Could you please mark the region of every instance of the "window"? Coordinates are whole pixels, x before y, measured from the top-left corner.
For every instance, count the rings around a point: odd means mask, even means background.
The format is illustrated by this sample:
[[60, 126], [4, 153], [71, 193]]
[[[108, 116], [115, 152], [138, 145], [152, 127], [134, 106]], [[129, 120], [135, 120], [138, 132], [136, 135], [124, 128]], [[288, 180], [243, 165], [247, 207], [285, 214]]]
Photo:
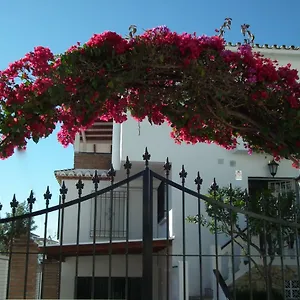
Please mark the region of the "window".
[[[114, 191], [112, 200], [111, 198], [111, 192], [106, 193], [97, 197], [96, 230], [96, 237], [100, 237], [109, 238], [111, 233], [113, 238], [124, 238], [126, 235], [126, 203], [127, 199], [125, 191]], [[92, 204], [91, 211], [91, 225], [90, 236], [93, 237], [94, 231], [94, 218], [95, 198], [91, 203]]]
[[291, 300], [300, 299], [300, 288], [299, 281], [297, 280], [286, 280], [285, 283], [285, 294], [286, 300]]
[[157, 211], [158, 223], [160, 223], [165, 217], [165, 213], [166, 209], [165, 204], [165, 186], [164, 182], [161, 182], [157, 190]]
[[276, 197], [280, 194], [286, 194], [289, 192], [296, 192], [296, 188], [295, 181], [290, 179], [272, 180], [271, 180], [267, 178], [263, 179], [257, 178], [249, 178], [249, 192], [250, 196], [255, 197], [256, 194], [261, 191], [267, 189], [271, 189], [269, 190], [273, 191], [273, 195]]
[[289, 193], [290, 192], [295, 191], [295, 184], [290, 180], [286, 180], [284, 181], [272, 181], [268, 182], [268, 188], [273, 191], [273, 195], [277, 197], [277, 196]]

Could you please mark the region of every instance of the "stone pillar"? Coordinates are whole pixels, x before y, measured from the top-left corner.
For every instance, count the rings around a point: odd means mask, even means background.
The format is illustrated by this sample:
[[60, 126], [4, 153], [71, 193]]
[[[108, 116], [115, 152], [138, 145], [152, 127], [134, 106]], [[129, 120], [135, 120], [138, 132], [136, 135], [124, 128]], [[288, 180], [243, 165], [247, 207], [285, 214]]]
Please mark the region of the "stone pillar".
[[59, 299], [59, 294], [58, 296], [59, 288], [59, 262], [54, 260], [47, 260], [47, 258], [44, 262], [44, 272], [42, 276], [43, 276], [43, 285], [42, 290], [43, 288], [43, 299]]
[[[10, 269], [9, 292], [8, 299], [24, 299], [24, 291], [26, 267], [27, 238], [28, 237], [21, 237], [14, 240], [12, 248], [11, 263]], [[27, 275], [26, 298], [31, 299], [36, 299], [37, 283], [37, 278], [38, 256], [38, 245], [31, 240], [30, 239], [29, 246], [28, 264]]]

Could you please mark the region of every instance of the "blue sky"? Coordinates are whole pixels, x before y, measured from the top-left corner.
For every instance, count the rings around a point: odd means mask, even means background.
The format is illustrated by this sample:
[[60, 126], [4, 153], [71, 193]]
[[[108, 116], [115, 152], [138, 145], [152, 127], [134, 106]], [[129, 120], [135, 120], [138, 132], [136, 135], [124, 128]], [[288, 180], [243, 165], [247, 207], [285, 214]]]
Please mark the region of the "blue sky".
[[[226, 39], [233, 42], [242, 41], [243, 37], [240, 33], [240, 24], [247, 23], [251, 25], [251, 31], [256, 35], [256, 42], [263, 44], [275, 44], [300, 45], [300, 23], [296, 22], [300, 8], [300, 0], [260, 0], [242, 1], [232, 0], [228, 1], [174, 0], [156, 0], [148, 1], [116, 0], [105, 1], [101, 0], [31, 0], [27, 1], [13, 0], [2, 0], [0, 14], [0, 35], [1, 39], [0, 58], [0, 69], [6, 68], [9, 63], [18, 59], [38, 45], [50, 47], [54, 53], [61, 53], [78, 41], [83, 42], [87, 41], [92, 34], [108, 30], [115, 31], [121, 34], [127, 34], [128, 28], [131, 24], [137, 25], [139, 30], [150, 28], [160, 25], [165, 25], [175, 31], [210, 35], [214, 34], [214, 29], [221, 25], [225, 17], [233, 17], [233, 30], [226, 35]], [[55, 133], [47, 139], [42, 141], [37, 145], [30, 143], [26, 152], [22, 154], [16, 154], [12, 157], [4, 161], [0, 161], [1, 178], [0, 183], [0, 201], [4, 206], [3, 211], [7, 211], [14, 192], [20, 202], [26, 200], [32, 188], [37, 198], [35, 209], [44, 208], [43, 194], [48, 184], [53, 194], [52, 205], [57, 204], [59, 187], [54, 177], [54, 170], [73, 167], [73, 147], [65, 149], [57, 141]], [[53, 222], [52, 227], [50, 234], [54, 234], [55, 226]]]

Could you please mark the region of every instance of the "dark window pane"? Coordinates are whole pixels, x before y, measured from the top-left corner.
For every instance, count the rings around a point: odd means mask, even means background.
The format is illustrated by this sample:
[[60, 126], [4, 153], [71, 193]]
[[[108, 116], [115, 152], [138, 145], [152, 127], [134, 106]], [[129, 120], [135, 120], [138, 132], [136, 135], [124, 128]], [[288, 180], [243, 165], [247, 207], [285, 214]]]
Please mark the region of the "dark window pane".
[[[77, 295], [76, 299], [91, 299], [92, 277], [79, 277], [77, 282], [78, 286], [77, 291]], [[125, 290], [125, 278], [121, 277], [113, 277], [111, 280], [112, 292], [111, 294], [113, 299], [126, 299]], [[94, 299], [108, 299], [108, 277], [95, 277], [95, 292]], [[129, 285], [128, 286], [128, 291], [129, 295], [128, 300], [141, 300], [141, 293], [142, 283], [141, 278], [128, 278]]]
[[[91, 299], [91, 278], [89, 277], [78, 277], [77, 280], [77, 292], [76, 299]], [[76, 278], [75, 280], [75, 285], [76, 283]]]
[[95, 280], [95, 299], [108, 299], [108, 278], [104, 277], [96, 277]]
[[142, 279], [140, 278], [129, 278], [129, 295], [128, 300], [139, 300], [141, 299], [142, 291]]

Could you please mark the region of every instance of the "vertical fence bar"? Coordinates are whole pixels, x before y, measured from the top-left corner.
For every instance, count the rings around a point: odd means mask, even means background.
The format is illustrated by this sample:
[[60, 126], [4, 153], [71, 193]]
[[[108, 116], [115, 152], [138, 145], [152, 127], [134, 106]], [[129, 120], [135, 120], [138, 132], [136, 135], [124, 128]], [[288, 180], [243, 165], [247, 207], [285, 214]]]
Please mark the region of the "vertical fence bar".
[[[108, 197], [107, 192], [104, 196], [104, 227], [103, 225], [104, 229], [105, 230], [102, 230], [104, 238], [105, 237], [109, 237], [109, 235], [107, 235], [107, 222], [105, 217], [106, 211], [107, 213], [108, 199], [109, 201]], [[102, 202], [103, 202], [101, 198], [101, 210], [102, 208]], [[101, 231], [101, 226], [100, 228], [100, 233]], [[100, 223], [101, 225], [101, 222]]]
[[[219, 264], [218, 245], [218, 233], [217, 226], [218, 226], [216, 213], [214, 213], [214, 224], [215, 230], [214, 234], [215, 244], [215, 253], [216, 275], [216, 288], [217, 300], [221, 299], [220, 298], [219, 291], [220, 280], [219, 275], [220, 274], [219, 269]], [[213, 192], [213, 196], [215, 201], [217, 200], [217, 192], [219, 188], [219, 187], [216, 182], [216, 179], [214, 178], [211, 188]]]
[[[122, 227], [123, 229], [124, 224], [124, 220], [122, 219], [121, 218], [120, 211], [121, 213], [121, 200], [122, 202], [121, 194], [119, 193], [117, 198], [118, 206], [117, 214], [118, 214], [117, 216], [119, 217], [115, 218], [114, 227], [115, 228], [117, 228], [117, 232], [114, 233], [119, 237], [120, 237], [120, 232]], [[120, 225], [123, 220], [123, 225], [121, 228]], [[116, 218], [117, 220], [117, 226], [116, 223]]]
[[[94, 199], [94, 206], [93, 225], [93, 245], [92, 264], [92, 278], [91, 295], [91, 299], [95, 299], [95, 281], [96, 261], [96, 240], [97, 220], [97, 196], [95, 196]], [[94, 183], [94, 189], [96, 193], [98, 190], [100, 180], [98, 174], [96, 170], [92, 179], [93, 185]]]
[[[169, 300], [170, 296], [169, 294], [170, 284], [170, 280], [169, 276], [170, 270], [170, 258], [169, 239], [170, 235], [169, 232], [170, 228], [169, 219], [169, 187], [168, 183], [165, 183], [165, 194], [166, 200], [165, 198], [166, 208], [166, 237], [167, 241], [166, 256], [166, 300]], [[164, 167], [166, 179], [169, 179], [170, 171], [171, 169], [171, 165], [168, 158], [167, 157]]]
[[[11, 231], [11, 235], [9, 241], [9, 258], [8, 267], [7, 284], [6, 295], [6, 299], [9, 299], [10, 287], [10, 279], [11, 269], [12, 253], [13, 249], [14, 233], [15, 222], [13, 219], [12, 224]], [[10, 204], [12, 211], [12, 217], [15, 217], [16, 215], [16, 210], [19, 204], [19, 203], [16, 199], [15, 193], [13, 196], [12, 202], [11, 200]]]
[[[29, 248], [31, 233], [31, 223], [32, 219], [31, 216], [28, 217], [27, 232], [27, 238], [26, 249], [25, 268], [24, 285], [23, 298], [26, 299], [27, 299], [27, 290], [28, 274], [29, 256]], [[33, 191], [31, 191], [30, 194], [29, 198], [27, 200], [30, 214], [32, 213], [33, 205], [35, 203], [36, 199], [34, 198]], [[26, 220], [23, 221], [26, 222]]]
[[130, 198], [130, 189], [129, 180], [130, 172], [132, 165], [129, 160], [128, 156], [127, 155], [126, 160], [126, 161], [124, 165], [124, 169], [126, 170], [126, 176], [127, 180], [126, 185], [126, 239], [125, 258], [125, 295], [126, 299], [129, 299], [129, 279], [128, 281], [129, 273], [129, 216], [130, 202], [129, 204]]
[[185, 224], [186, 220], [185, 211], [185, 194], [184, 190], [186, 177], [187, 177], [187, 173], [184, 168], [184, 165], [182, 165], [182, 168], [179, 174], [180, 178], [181, 178], [182, 192], [182, 238], [183, 248], [182, 246], [183, 252], [183, 294], [184, 292], [183, 299], [186, 300], [186, 290], [187, 289], [186, 284], [187, 279], [186, 268], [186, 234]]
[[48, 217], [48, 213], [49, 203], [52, 197], [52, 194], [50, 193], [49, 186], [48, 186], [44, 195], [44, 197], [46, 204], [46, 209], [44, 225], [44, 230], [43, 247], [42, 266], [41, 286], [41, 291], [40, 298], [43, 299], [44, 297], [44, 291], [45, 273], [45, 262], [46, 256], [45, 254], [47, 242], [47, 235]]
[[[300, 282], [300, 261], [299, 244], [299, 230], [297, 226], [299, 225], [299, 207], [298, 203], [295, 203], [294, 202], [293, 210], [294, 208], [295, 224], [295, 234], [296, 250], [296, 254], [297, 268], [298, 282]], [[296, 202], [296, 200], [294, 201]]]
[[[231, 255], [232, 275], [232, 286], [233, 296], [233, 300], [236, 300], [236, 292], [235, 273], [235, 251], [234, 246], [235, 248], [234, 233], [234, 224], [236, 224], [237, 220], [237, 216], [234, 217], [232, 209], [230, 209], [230, 229], [231, 249]], [[229, 201], [231, 208], [233, 207], [235, 203], [233, 203], [233, 190], [232, 185], [230, 182], [229, 191]]]
[[[75, 281], [74, 294], [74, 298], [76, 297], [77, 299], [78, 289], [78, 277], [79, 257], [79, 252], [80, 234], [80, 230], [81, 210], [81, 202], [78, 202], [77, 207], [77, 222], [76, 231], [77, 229], [76, 236], [76, 249], [75, 268]], [[82, 195], [82, 190], [83, 192], [84, 185], [81, 179], [79, 179], [76, 185], [76, 188], [78, 192], [78, 198], [80, 199]]]
[[[58, 292], [57, 290], [58, 295], [57, 295], [59, 300], [60, 299], [61, 283], [62, 264], [62, 260], [63, 258], [62, 254], [63, 250], [63, 246], [64, 228], [64, 215], [65, 209], [66, 208], [62, 207], [61, 212], [60, 231], [60, 239], [59, 258], [59, 265], [58, 284]], [[66, 195], [68, 191], [68, 188], [67, 190], [64, 180], [60, 189], [61, 203], [62, 204], [64, 204], [66, 199]]]
[[198, 196], [197, 200], [198, 210], [198, 237], [199, 257], [199, 273], [200, 279], [199, 277], [200, 283], [200, 296], [202, 300], [203, 290], [203, 276], [202, 267], [203, 263], [202, 258], [203, 260], [202, 253], [202, 233], [201, 214], [202, 214], [201, 209], [201, 197], [200, 199], [201, 186], [203, 182], [203, 180], [200, 176], [200, 174], [198, 171], [197, 176], [194, 182], [195, 182], [197, 189]]
[[[285, 256], [284, 249], [284, 242], [283, 237], [282, 226], [283, 225], [279, 224], [279, 248], [281, 271], [281, 283], [283, 299], [286, 300], [285, 285], [285, 279], [284, 260]], [[277, 215], [280, 220], [281, 220], [282, 216], [281, 208], [283, 208], [282, 206], [281, 199], [281, 195], [278, 195], [276, 211], [277, 211]]]
[[[113, 253], [112, 249], [113, 237], [113, 226], [114, 206], [114, 192], [111, 188], [110, 195], [110, 203], [109, 226], [109, 269], [108, 288], [108, 299], [112, 299], [112, 259]], [[110, 177], [111, 187], [114, 183], [114, 179], [116, 175], [116, 171], [114, 169], [112, 164], [111, 167], [109, 171], [108, 172], [108, 176]]]
[[[268, 241], [268, 237], [266, 220], [264, 218], [263, 223], [263, 262], [265, 278], [266, 288], [267, 296], [267, 300], [272, 300], [272, 287], [270, 287], [269, 269], [268, 260], [268, 245], [269, 247]], [[263, 194], [261, 195], [262, 205], [263, 215], [266, 216], [267, 212], [266, 208], [267, 206], [266, 199], [264, 195]]]
[[[60, 240], [60, 235], [61, 219], [61, 209], [58, 209], [58, 221], [57, 228], [57, 232], [56, 236], [57, 240]], [[59, 206], [61, 203], [61, 196], [59, 196]]]
[[142, 300], [156, 300], [153, 297], [153, 243], [152, 245], [153, 237], [153, 211], [152, 186], [153, 178], [149, 166], [150, 155], [148, 152], [147, 147], [142, 159], [145, 161], [145, 169], [143, 173], [143, 236], [143, 240], [142, 261], [143, 265], [142, 276]]
[[[249, 217], [250, 216], [246, 215], [247, 237], [247, 248], [248, 266], [248, 273], [249, 285], [249, 289], [250, 293], [249, 294], [250, 300], [253, 300], [253, 296], [252, 277], [252, 270], [251, 251], [251, 239], [252, 239], [251, 235], [250, 226], [251, 226]], [[247, 189], [245, 189], [244, 195], [245, 199], [246, 207], [249, 212], [250, 210], [250, 202], [249, 195], [247, 191]]]

